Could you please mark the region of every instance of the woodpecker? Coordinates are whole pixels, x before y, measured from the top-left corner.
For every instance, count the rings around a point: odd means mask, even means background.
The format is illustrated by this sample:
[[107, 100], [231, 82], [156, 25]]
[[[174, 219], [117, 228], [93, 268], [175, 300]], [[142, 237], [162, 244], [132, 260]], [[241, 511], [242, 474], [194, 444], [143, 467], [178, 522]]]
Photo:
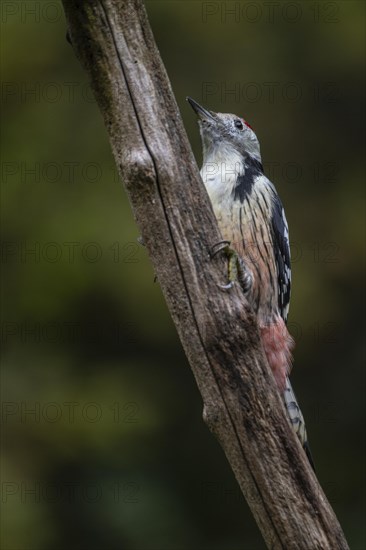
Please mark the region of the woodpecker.
[[[256, 315], [262, 343], [267, 359], [284, 402], [291, 423], [314, 469], [308, 442], [304, 419], [289, 380], [294, 342], [286, 327], [289, 308], [291, 285], [291, 270], [288, 226], [283, 206], [274, 186], [264, 174], [259, 142], [253, 129], [244, 119], [233, 114], [215, 113], [204, 108], [188, 96], [188, 101], [197, 115], [203, 148], [203, 164], [200, 173], [208, 193], [223, 238], [229, 243], [229, 284], [223, 288], [231, 287], [238, 273], [248, 300]], [[236, 261], [237, 269], [232, 269]]]

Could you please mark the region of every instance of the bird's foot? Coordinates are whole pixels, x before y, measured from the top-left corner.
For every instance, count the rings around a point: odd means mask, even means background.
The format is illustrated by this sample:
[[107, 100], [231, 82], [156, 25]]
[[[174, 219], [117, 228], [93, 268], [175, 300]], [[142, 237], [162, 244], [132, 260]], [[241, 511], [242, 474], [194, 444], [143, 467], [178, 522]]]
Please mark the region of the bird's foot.
[[219, 252], [223, 251], [226, 255], [228, 259], [228, 283], [224, 285], [219, 285], [220, 288], [224, 290], [228, 290], [232, 288], [237, 280], [239, 282], [244, 292], [248, 292], [252, 285], [252, 276], [242, 260], [234, 249], [230, 247], [230, 241], [220, 241], [213, 246], [210, 253], [211, 258], [215, 257]]

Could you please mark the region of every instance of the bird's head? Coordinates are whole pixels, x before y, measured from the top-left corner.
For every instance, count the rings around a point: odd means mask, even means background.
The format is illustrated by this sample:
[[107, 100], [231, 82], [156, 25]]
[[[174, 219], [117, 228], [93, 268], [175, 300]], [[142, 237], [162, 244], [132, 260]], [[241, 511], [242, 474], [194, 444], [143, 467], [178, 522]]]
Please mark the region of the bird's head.
[[261, 162], [260, 147], [259, 142], [254, 131], [248, 123], [243, 119], [234, 114], [216, 113], [212, 111], [208, 111], [191, 98], [187, 97], [188, 101], [196, 113], [198, 117], [203, 148], [203, 154], [205, 158], [219, 149], [227, 149], [229, 153], [230, 150], [245, 157], [249, 155]]

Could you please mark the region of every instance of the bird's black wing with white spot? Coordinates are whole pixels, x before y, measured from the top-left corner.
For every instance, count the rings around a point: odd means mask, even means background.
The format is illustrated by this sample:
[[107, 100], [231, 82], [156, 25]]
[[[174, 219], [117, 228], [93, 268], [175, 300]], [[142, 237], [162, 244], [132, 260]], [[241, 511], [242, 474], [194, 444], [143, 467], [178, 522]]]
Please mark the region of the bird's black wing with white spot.
[[285, 215], [284, 209], [275, 189], [273, 187], [272, 212], [272, 230], [273, 244], [278, 280], [278, 303], [280, 314], [286, 323], [289, 307], [291, 287], [291, 272], [290, 251], [288, 225]]

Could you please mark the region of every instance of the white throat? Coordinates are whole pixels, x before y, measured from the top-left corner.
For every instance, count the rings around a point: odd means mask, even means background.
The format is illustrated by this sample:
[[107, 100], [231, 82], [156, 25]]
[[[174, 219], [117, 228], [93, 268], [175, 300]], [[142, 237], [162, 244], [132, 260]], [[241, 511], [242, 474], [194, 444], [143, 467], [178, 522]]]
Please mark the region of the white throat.
[[204, 153], [203, 165], [200, 173], [213, 205], [225, 202], [230, 199], [233, 190], [236, 184], [238, 176], [244, 173], [244, 157], [234, 149], [230, 144], [226, 144], [221, 142], [218, 146], [207, 149]]

